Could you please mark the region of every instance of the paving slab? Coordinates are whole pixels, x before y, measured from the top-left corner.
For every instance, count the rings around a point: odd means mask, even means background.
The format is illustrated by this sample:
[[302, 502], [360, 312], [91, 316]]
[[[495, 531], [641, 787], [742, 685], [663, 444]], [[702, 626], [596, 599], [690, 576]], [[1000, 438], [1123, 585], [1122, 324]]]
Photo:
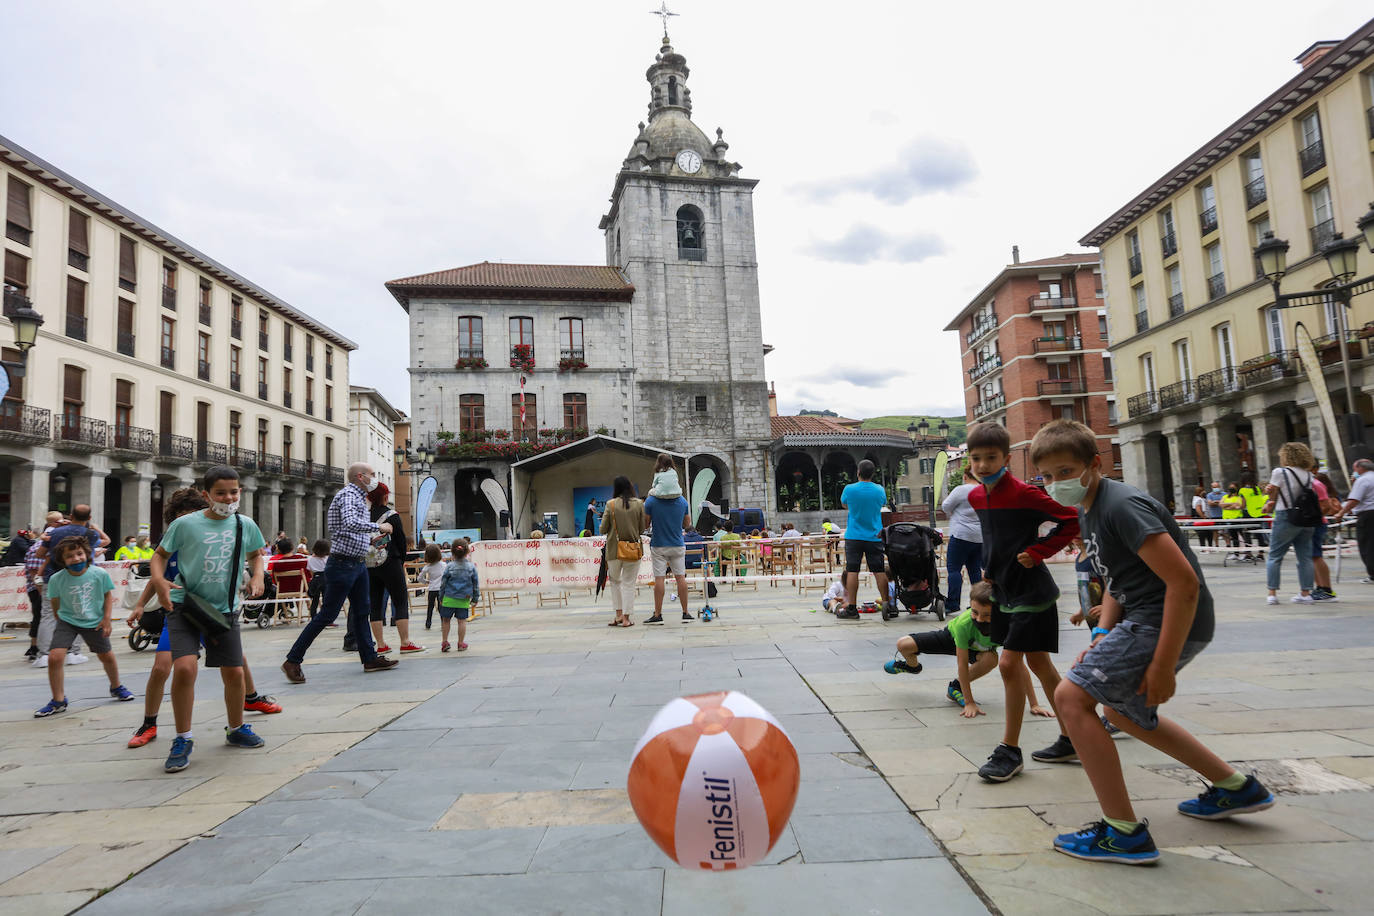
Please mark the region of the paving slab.
[[1285, 881], [1309, 897], [1311, 904], [1337, 909], [1368, 912], [1374, 885], [1369, 866], [1374, 859], [1374, 843], [1304, 843], [1274, 844], [1258, 847], [1237, 846], [1234, 851], [1275, 877]]

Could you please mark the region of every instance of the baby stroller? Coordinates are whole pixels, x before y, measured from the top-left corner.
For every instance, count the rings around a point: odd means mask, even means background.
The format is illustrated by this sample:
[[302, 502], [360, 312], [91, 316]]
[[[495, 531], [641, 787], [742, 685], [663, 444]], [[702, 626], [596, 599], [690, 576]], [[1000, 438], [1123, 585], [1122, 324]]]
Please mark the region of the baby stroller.
[[[897, 600], [911, 612], [929, 609], [934, 612], [939, 620], [945, 620], [945, 599], [939, 588], [939, 576], [936, 558], [936, 547], [943, 542], [943, 536], [935, 529], [911, 523], [894, 523], [883, 530], [883, 540], [889, 573], [897, 587]], [[899, 613], [893, 602], [888, 602], [883, 605], [883, 620], [895, 618]]]
[[[141, 651], [154, 642], [159, 639], [164, 622], [164, 613], [155, 594], [146, 605], [143, 615], [131, 630], [127, 638], [130, 648], [136, 651]], [[123, 607], [130, 612], [134, 610], [151, 575], [149, 562], [142, 562], [132, 566], [129, 584], [123, 595]]]

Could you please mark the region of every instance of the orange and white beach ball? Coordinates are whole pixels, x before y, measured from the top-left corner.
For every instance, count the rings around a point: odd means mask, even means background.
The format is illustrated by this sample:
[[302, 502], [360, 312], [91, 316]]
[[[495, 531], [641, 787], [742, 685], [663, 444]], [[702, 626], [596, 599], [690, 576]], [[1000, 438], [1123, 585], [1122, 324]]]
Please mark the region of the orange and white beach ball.
[[785, 828], [798, 795], [800, 771], [797, 752], [779, 722], [764, 708], [740, 692], [729, 691], [673, 699], [656, 714], [634, 750], [626, 788], [635, 813], [647, 833], [667, 855], [684, 867], [714, 870], [742, 868], [764, 859]]

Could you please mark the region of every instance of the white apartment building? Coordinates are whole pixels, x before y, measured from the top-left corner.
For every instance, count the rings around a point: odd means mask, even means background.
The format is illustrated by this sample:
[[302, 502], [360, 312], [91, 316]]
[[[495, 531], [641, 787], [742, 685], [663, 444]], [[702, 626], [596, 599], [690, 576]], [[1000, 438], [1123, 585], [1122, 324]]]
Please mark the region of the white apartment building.
[[348, 448], [345, 465], [360, 461], [371, 464], [379, 481], [386, 484], [396, 499], [396, 464], [394, 455], [395, 443], [394, 428], [396, 423], [404, 419], [405, 414], [393, 406], [373, 387], [349, 386]]
[[255, 518], [269, 537], [278, 530], [314, 538], [322, 533], [327, 494], [343, 480], [347, 428], [344, 415], [349, 353], [356, 345], [223, 265], [10, 141], [0, 136], [0, 183], [4, 183], [4, 319], [0, 324], [5, 361], [18, 360], [8, 316], [29, 305], [45, 317], [22, 377], [14, 377], [0, 405], [0, 528], [6, 532], [41, 522], [45, 511], [90, 503], [95, 521], [115, 539], [146, 527], [159, 536], [163, 498], [215, 464], [231, 464], [243, 475], [243, 511]]

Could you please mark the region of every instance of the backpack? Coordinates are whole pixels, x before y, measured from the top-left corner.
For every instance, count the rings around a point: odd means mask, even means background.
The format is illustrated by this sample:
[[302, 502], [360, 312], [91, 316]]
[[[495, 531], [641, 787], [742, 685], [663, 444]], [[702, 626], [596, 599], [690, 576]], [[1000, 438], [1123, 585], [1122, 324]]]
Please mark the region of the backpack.
[[[1310, 528], [1320, 526], [1324, 520], [1318, 497], [1310, 485], [1310, 471], [1308, 484], [1297, 483], [1299, 488], [1296, 498], [1289, 499], [1289, 522], [1297, 527]], [[1284, 466], [1285, 475], [1297, 482], [1297, 476], [1288, 468]]]
[[[366, 568], [375, 568], [384, 564], [388, 558], [390, 539], [390, 535], [384, 535], [370, 544], [364, 559]], [[398, 514], [393, 510], [389, 510], [377, 520], [379, 524]]]

